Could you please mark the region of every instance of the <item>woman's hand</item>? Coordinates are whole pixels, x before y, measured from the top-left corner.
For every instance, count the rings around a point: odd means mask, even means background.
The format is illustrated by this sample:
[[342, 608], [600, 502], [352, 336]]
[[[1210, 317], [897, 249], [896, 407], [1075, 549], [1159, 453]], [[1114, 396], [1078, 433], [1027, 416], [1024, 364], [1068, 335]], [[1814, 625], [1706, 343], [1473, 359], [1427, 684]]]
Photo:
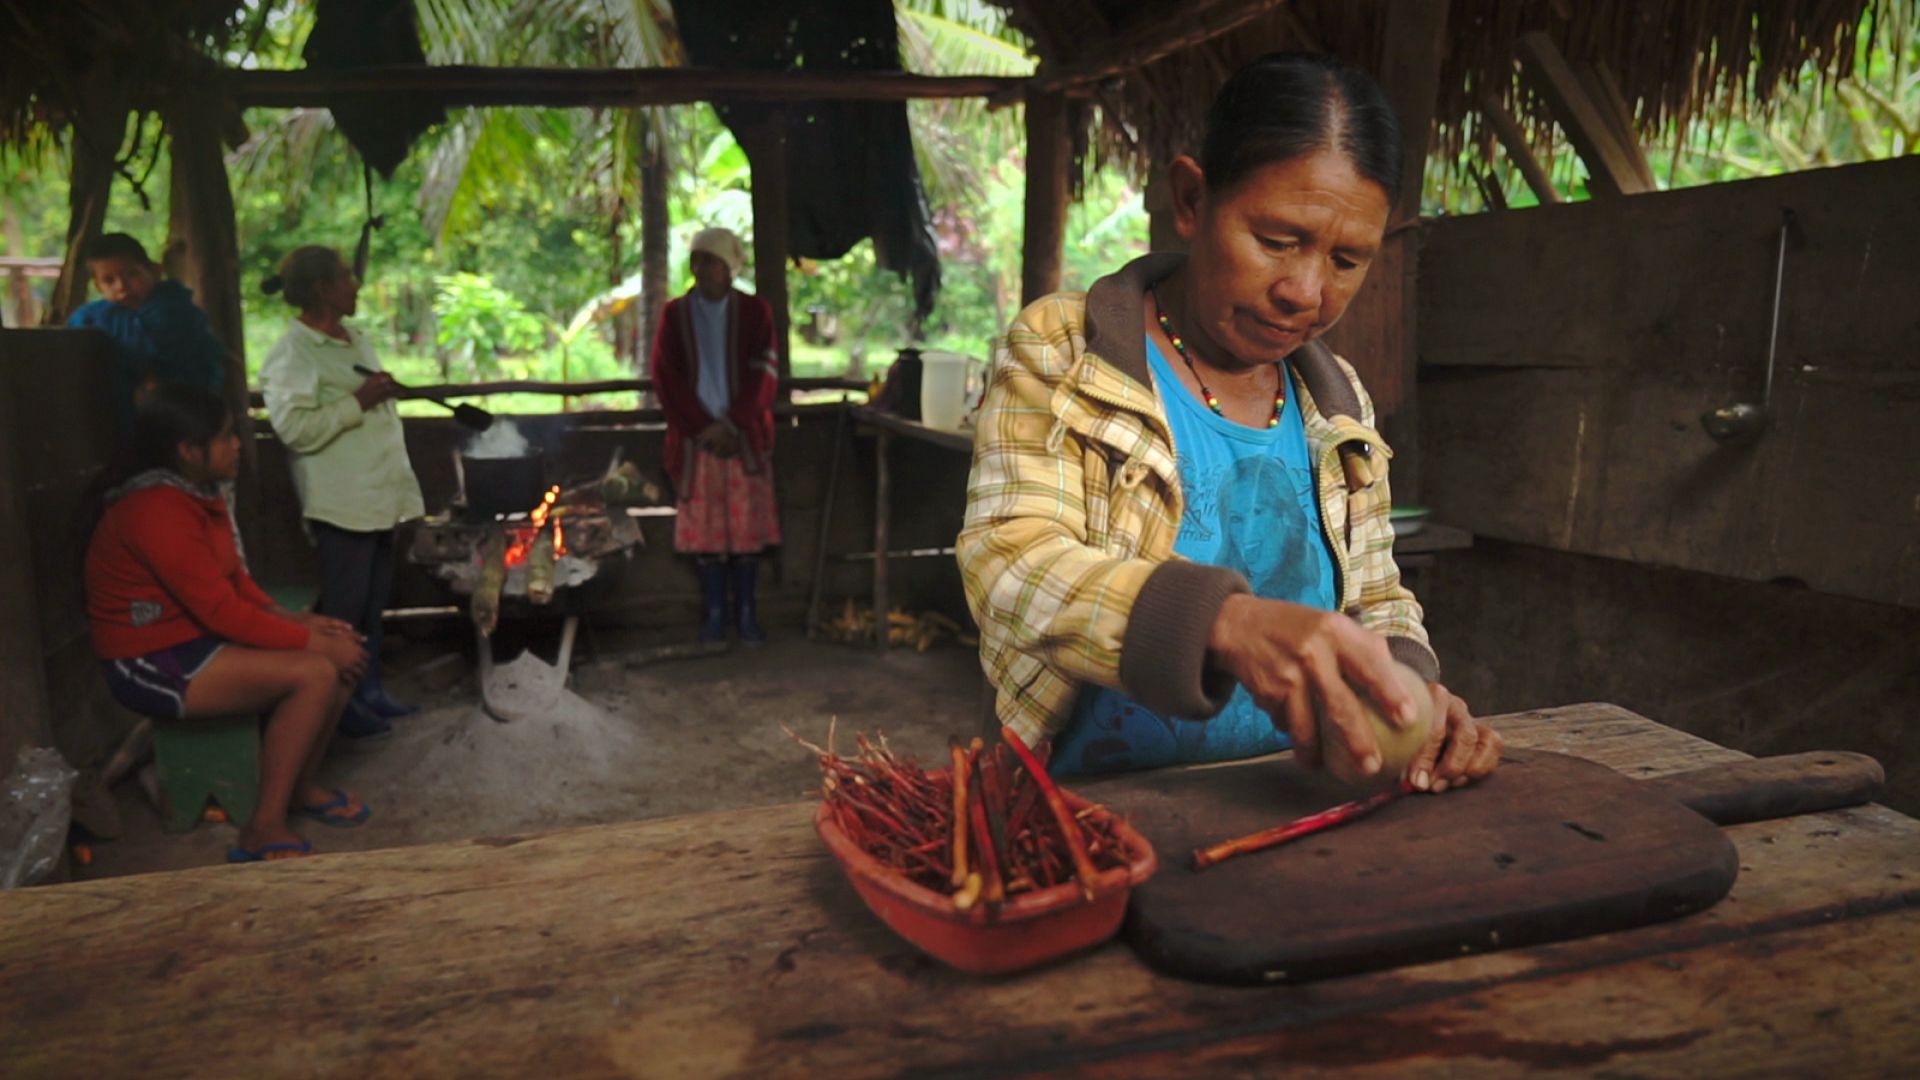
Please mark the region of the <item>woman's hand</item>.
[[702, 431], [695, 441], [700, 448], [713, 455], [724, 459], [736, 456], [741, 448], [738, 434], [732, 426], [724, 422], [715, 422]]
[[349, 637], [364, 642], [364, 638], [351, 624], [339, 619], [310, 612], [281, 612], [282, 617], [306, 627], [313, 634]]
[[1418, 720], [1418, 704], [1395, 676], [1386, 641], [1343, 614], [1243, 594], [1230, 597], [1223, 605], [1210, 633], [1209, 648], [1211, 659], [1245, 686], [1255, 702], [1280, 724], [1282, 716], [1299, 761], [1312, 768], [1321, 764], [1320, 725], [1316, 718], [1316, 706], [1368, 774], [1379, 769], [1380, 752], [1355, 691], [1366, 693], [1392, 725], [1403, 728]]
[[351, 683], [359, 679], [366, 671], [368, 656], [358, 634], [341, 635], [323, 632], [311, 632], [307, 648], [321, 654], [334, 664], [342, 683]]
[[365, 381], [352, 393], [364, 412], [369, 411], [388, 401], [398, 399], [401, 394], [401, 389], [391, 376], [384, 372], [377, 372], [366, 377]]
[[1440, 683], [1431, 683], [1428, 688], [1432, 696], [1436, 720], [1427, 744], [1408, 767], [1407, 778], [1416, 790], [1440, 793], [1452, 787], [1460, 787], [1490, 774], [1498, 765], [1504, 741], [1498, 732], [1477, 722], [1462, 699], [1453, 695]]

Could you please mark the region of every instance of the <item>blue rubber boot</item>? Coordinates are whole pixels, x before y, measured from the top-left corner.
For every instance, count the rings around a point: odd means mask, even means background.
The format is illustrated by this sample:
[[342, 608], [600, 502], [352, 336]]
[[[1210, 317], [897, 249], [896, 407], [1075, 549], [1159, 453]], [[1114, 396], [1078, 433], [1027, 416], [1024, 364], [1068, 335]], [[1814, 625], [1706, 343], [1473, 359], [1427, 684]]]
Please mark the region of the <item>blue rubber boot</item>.
[[736, 625], [741, 643], [749, 645], [761, 645], [766, 643], [767, 636], [757, 620], [757, 607], [755, 594], [757, 578], [757, 558], [750, 556], [740, 556], [731, 560]]
[[728, 633], [728, 563], [717, 557], [699, 559], [698, 567], [702, 591], [704, 616], [699, 635], [699, 642], [706, 643], [727, 641]]
[[339, 721], [333, 746], [338, 749], [355, 750], [369, 748], [392, 736], [393, 729], [390, 721], [375, 714], [356, 700], [350, 698]]
[[418, 712], [420, 706], [399, 701], [386, 692], [382, 679], [382, 666], [376, 641], [369, 641], [369, 667], [355, 690], [354, 700], [377, 716], [389, 720], [404, 717]]

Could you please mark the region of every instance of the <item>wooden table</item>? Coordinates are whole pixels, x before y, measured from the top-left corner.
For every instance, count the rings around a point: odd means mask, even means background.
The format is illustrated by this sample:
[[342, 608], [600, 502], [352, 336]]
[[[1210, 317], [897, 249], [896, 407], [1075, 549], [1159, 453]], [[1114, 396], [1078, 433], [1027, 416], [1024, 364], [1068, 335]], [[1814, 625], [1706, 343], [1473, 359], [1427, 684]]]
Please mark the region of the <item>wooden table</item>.
[[[1031, 1071], [1110, 1075], [1261, 1073], [1356, 1076], [1513, 1075], [1550, 1069], [1637, 1076], [1920, 1075], [1920, 822], [1876, 806], [1732, 828], [1743, 870], [1731, 896], [1704, 914], [1642, 930], [1293, 987], [1242, 989], [1182, 983], [1153, 974], [1117, 942], [1038, 971], [989, 981], [958, 975], [923, 958], [868, 915], [810, 830], [810, 804], [791, 805], [255, 866], [211, 868], [0, 893], [0, 1071], [9, 1076], [861, 1076], [916, 1072], [988, 1077]], [[1494, 718], [1513, 744], [1582, 754], [1636, 775], [1656, 775], [1742, 756], [1607, 705], [1584, 705]]]
[[[959, 453], [972, 454], [974, 437], [972, 431], [953, 431], [929, 426], [882, 409], [855, 405], [849, 413], [861, 428], [872, 431], [876, 437], [875, 528], [874, 536], [872, 600], [875, 616], [875, 646], [883, 651], [889, 647], [887, 617], [890, 608], [888, 572], [891, 538], [891, 448], [895, 437], [911, 438]], [[954, 551], [949, 547], [925, 553], [951, 558]]]

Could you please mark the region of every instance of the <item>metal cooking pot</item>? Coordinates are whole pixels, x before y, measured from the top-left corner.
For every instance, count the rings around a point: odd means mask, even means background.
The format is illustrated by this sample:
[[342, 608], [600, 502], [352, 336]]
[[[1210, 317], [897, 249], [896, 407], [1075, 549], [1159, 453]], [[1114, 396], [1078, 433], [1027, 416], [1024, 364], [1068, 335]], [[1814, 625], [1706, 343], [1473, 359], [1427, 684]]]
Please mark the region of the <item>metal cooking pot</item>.
[[541, 451], [534, 449], [524, 456], [500, 458], [479, 458], [460, 455], [467, 517], [490, 521], [497, 516], [529, 511], [539, 504], [549, 489], [546, 470], [546, 459]]

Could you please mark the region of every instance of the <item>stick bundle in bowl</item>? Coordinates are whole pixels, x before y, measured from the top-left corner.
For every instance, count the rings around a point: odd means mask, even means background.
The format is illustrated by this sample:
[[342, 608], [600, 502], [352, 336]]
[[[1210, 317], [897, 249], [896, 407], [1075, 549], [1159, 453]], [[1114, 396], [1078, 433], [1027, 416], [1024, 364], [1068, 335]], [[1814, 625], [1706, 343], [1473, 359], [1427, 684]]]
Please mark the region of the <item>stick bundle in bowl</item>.
[[878, 742], [857, 736], [857, 752], [849, 757], [799, 740], [818, 755], [827, 814], [843, 833], [879, 863], [917, 885], [951, 897], [955, 907], [964, 911], [983, 901], [991, 907], [1022, 894], [1076, 881], [1089, 899], [1100, 871], [1128, 866], [1129, 855], [1109, 811], [1094, 805], [1071, 811], [1025, 745], [985, 747], [978, 738], [968, 746], [950, 740], [947, 767], [928, 772], [915, 759], [896, 754], [881, 737]]

